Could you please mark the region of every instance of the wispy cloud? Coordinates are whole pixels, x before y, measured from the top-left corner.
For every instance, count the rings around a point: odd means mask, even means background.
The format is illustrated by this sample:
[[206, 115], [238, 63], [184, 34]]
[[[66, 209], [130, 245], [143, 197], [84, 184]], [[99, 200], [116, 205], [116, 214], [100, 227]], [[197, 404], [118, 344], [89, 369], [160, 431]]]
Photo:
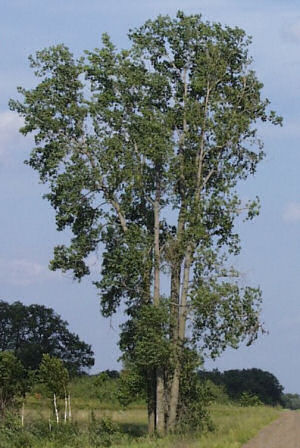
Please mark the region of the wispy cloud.
[[300, 222], [300, 202], [292, 202], [288, 203], [283, 213], [283, 217], [284, 221], [289, 222]]
[[292, 22], [290, 21], [285, 24], [282, 29], [282, 36], [286, 41], [291, 42], [298, 43], [300, 40], [300, 17], [295, 18]]
[[25, 259], [18, 259], [6, 260], [0, 257], [0, 281], [6, 283], [15, 285], [26, 286], [31, 284], [38, 283], [42, 282], [46, 280], [50, 280], [58, 277], [61, 274], [51, 272], [47, 267], [37, 262]]
[[0, 113], [0, 162], [4, 160], [12, 149], [19, 144], [22, 138], [19, 132], [19, 128], [23, 125], [23, 121], [18, 114], [10, 111], [5, 111]]

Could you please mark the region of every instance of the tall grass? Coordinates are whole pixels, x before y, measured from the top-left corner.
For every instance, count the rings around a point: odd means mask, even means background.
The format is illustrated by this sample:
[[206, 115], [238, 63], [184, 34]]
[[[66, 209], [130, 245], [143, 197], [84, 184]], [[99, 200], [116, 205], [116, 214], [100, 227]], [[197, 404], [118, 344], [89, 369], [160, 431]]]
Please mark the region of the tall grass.
[[[250, 439], [263, 427], [279, 416], [281, 410], [264, 406], [243, 408], [236, 405], [214, 405], [211, 410], [212, 418], [215, 424], [215, 430], [201, 434], [179, 435], [174, 435], [161, 439], [150, 439], [146, 434], [146, 409], [132, 409], [124, 411], [102, 410], [92, 414], [96, 431], [91, 433], [91, 413], [82, 410], [77, 415], [76, 423], [70, 426], [61, 424], [59, 429], [54, 425], [50, 436], [46, 421], [28, 425], [27, 436], [23, 435], [16, 445], [9, 443], [2, 448], [90, 448], [106, 446], [128, 448], [239, 448]], [[101, 430], [97, 430], [100, 424], [99, 418], [105, 415], [109, 416], [119, 425], [120, 433], [109, 435], [104, 440]], [[96, 438], [91, 438], [91, 434], [95, 434]]]
[[[236, 405], [214, 405], [211, 410], [212, 417], [215, 424], [215, 431], [197, 435], [171, 436], [161, 440], [141, 440], [122, 446], [128, 448], [239, 448], [258, 433], [260, 429], [273, 421], [280, 415], [281, 411], [279, 408], [274, 408], [265, 406], [242, 408]], [[112, 446], [116, 448], [116, 444]]]

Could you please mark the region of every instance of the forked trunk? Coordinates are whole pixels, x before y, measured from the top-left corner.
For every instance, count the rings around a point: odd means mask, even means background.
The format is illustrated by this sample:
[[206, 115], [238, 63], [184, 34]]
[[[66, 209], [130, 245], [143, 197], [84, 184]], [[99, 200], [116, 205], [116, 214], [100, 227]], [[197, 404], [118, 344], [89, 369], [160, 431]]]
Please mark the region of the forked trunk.
[[176, 428], [180, 388], [181, 364], [181, 358], [185, 335], [187, 312], [187, 302], [189, 285], [190, 271], [192, 260], [193, 247], [188, 246], [185, 257], [183, 276], [183, 283], [178, 314], [178, 336], [175, 341], [175, 348], [174, 352], [175, 360], [175, 367], [171, 383], [169, 405], [169, 415], [167, 427], [168, 431], [172, 431]]

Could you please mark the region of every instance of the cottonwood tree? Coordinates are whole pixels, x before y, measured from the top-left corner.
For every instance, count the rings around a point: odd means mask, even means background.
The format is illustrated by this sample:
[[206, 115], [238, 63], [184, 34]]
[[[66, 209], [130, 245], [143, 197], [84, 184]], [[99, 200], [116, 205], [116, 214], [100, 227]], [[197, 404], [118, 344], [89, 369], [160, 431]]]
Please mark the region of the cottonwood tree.
[[228, 346], [236, 347], [245, 339], [249, 344], [256, 338], [260, 328], [259, 313], [261, 294], [259, 289], [240, 286], [238, 272], [228, 265], [227, 257], [239, 253], [239, 238], [235, 231], [235, 220], [244, 212], [244, 217], [251, 219], [258, 213], [258, 200], [243, 204], [239, 197], [236, 184], [256, 172], [257, 165], [263, 158], [262, 144], [257, 135], [256, 125], [259, 121], [279, 124], [281, 119], [273, 112], [268, 112], [269, 101], [261, 97], [262, 85], [250, 67], [251, 59], [248, 55], [250, 40], [243, 30], [204, 22], [199, 15], [186, 16], [180, 11], [175, 18], [162, 16], [129, 33], [130, 48], [118, 51], [107, 35], [103, 35], [101, 48], [86, 52], [86, 57], [76, 60], [63, 44], [40, 51], [30, 61], [40, 82], [33, 90], [19, 88], [23, 101], [11, 101], [10, 106], [24, 117], [23, 135], [33, 132], [36, 144], [27, 163], [39, 172], [41, 181], [49, 185], [49, 192], [46, 196], [55, 210], [58, 231], [70, 228], [73, 234], [69, 246], [61, 245], [55, 248], [51, 269], [72, 270], [77, 280], [90, 273], [87, 258], [90, 253], [102, 249], [101, 277], [94, 283], [99, 291], [103, 315], [111, 316], [123, 302], [129, 320], [121, 327], [121, 346], [125, 363], [135, 368], [147, 384], [149, 431], [174, 430], [180, 416], [181, 387], [186, 359], [197, 351], [203, 356], [217, 356]]

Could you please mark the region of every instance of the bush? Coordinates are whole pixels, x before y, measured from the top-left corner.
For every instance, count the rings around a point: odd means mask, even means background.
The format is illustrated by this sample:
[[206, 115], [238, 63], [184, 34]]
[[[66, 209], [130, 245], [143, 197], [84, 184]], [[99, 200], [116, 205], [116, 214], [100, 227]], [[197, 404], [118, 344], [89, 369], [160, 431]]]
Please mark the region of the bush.
[[298, 394], [292, 394], [288, 393], [286, 394], [282, 394], [282, 404], [284, 408], [289, 408], [287, 409], [295, 410], [300, 409], [300, 395]]
[[5, 413], [5, 415], [1, 421], [0, 428], [0, 436], [1, 448], [32, 448], [33, 437], [30, 433], [22, 428], [19, 416], [18, 416], [13, 413]]
[[91, 446], [100, 447], [110, 447], [113, 443], [117, 443], [122, 437], [120, 430], [119, 425], [113, 422], [111, 418], [107, 417], [102, 418], [99, 422], [96, 421], [94, 416], [92, 412], [92, 419], [89, 429], [89, 438]]
[[218, 385], [214, 383], [214, 382], [210, 380], [207, 380], [203, 383], [205, 383], [212, 397], [212, 401], [219, 404], [228, 404], [230, 401], [230, 399], [227, 393], [226, 394], [226, 389], [224, 385]]
[[255, 395], [248, 392], [243, 392], [241, 395], [239, 402], [242, 407], [251, 407], [260, 406], [263, 404], [259, 397]]
[[210, 416], [208, 407], [212, 402], [214, 397], [207, 383], [200, 380], [197, 369], [202, 360], [199, 357], [196, 351], [190, 348], [186, 347], [182, 359], [182, 374], [180, 380], [180, 393], [178, 411], [178, 429], [183, 432], [190, 431], [201, 431], [205, 429], [212, 430], [214, 426]]

